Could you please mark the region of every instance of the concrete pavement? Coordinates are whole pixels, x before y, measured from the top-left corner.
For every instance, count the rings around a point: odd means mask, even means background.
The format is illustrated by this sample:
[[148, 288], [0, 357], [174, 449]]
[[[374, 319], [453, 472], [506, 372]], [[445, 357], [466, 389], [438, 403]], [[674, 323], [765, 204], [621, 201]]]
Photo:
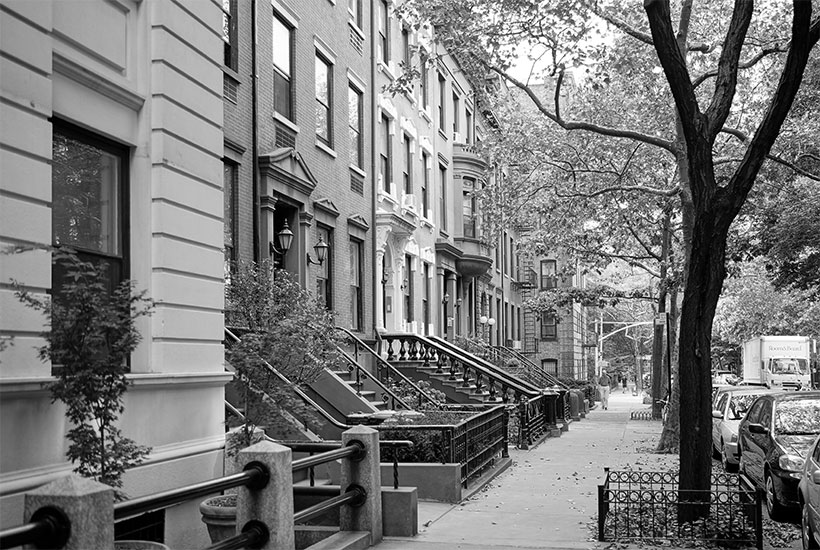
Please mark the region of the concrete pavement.
[[556, 548], [579, 549], [600, 546], [597, 540], [597, 485], [603, 482], [603, 468], [621, 469], [628, 466], [643, 469], [670, 469], [677, 463], [677, 457], [658, 455], [647, 456], [646, 450], [652, 448], [661, 430], [660, 422], [630, 420], [630, 411], [645, 408], [640, 398], [617, 390], [611, 395], [608, 410], [595, 409], [579, 422], [573, 422], [568, 431], [558, 438], [550, 438], [528, 451], [510, 449], [513, 466], [492, 481], [488, 486], [460, 504], [456, 505], [428, 502], [419, 502], [419, 535], [414, 538], [387, 537], [378, 550], [488, 549], [499, 550], [529, 548]]
[[[664, 471], [677, 469], [678, 455], [660, 455], [652, 453], [662, 428], [660, 422], [630, 419], [630, 411], [646, 408], [639, 397], [617, 390], [611, 395], [608, 410], [595, 409], [579, 422], [573, 422], [561, 437], [548, 439], [528, 451], [511, 449], [512, 466], [471, 497], [457, 505], [429, 502], [419, 502], [419, 536], [412, 538], [388, 537], [376, 548], [380, 550], [482, 550], [616, 548], [620, 550], [646, 548], [638, 545], [599, 543], [597, 539], [597, 486], [604, 481], [604, 468]], [[797, 541], [791, 548], [800, 548]]]

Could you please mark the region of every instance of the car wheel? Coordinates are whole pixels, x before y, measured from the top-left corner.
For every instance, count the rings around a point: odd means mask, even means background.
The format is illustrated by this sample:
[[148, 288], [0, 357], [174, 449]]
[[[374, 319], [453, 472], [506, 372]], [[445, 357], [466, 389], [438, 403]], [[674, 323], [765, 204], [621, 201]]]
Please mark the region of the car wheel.
[[739, 465], [729, 462], [728, 458], [726, 454], [726, 450], [725, 446], [721, 440], [721, 461], [725, 471], [729, 473], [736, 473], [739, 469]]
[[766, 508], [771, 520], [779, 520], [783, 518], [784, 514], [784, 506], [777, 500], [777, 496], [775, 491], [773, 478], [767, 471], [764, 476], [765, 498]]
[[816, 550], [820, 547], [815, 539], [811, 528], [809, 514], [809, 509], [808, 505], [804, 503], [802, 507], [801, 521], [802, 545], [803, 550]]

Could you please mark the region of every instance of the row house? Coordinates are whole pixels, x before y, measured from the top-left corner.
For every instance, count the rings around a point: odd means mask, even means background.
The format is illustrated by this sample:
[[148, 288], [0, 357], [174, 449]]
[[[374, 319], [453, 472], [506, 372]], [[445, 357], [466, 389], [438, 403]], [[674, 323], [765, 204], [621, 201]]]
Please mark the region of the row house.
[[[270, 5], [224, 0], [224, 205], [226, 266], [245, 260], [270, 258], [319, 296], [341, 325], [372, 339], [375, 332], [411, 332], [453, 339], [456, 335], [485, 335], [493, 344], [520, 339], [520, 299], [512, 284], [513, 234], [507, 235], [493, 248], [482, 241], [481, 213], [473, 193], [485, 184], [489, 169], [475, 147], [490, 127], [456, 61], [435, 45], [428, 31], [415, 32], [394, 13], [393, 2], [352, 0], [346, 3], [272, 1]], [[393, 93], [386, 88], [410, 65], [424, 65], [419, 79], [404, 93]], [[497, 257], [503, 248], [504, 263]]]
[[268, 3], [223, 0], [224, 60], [224, 238], [226, 267], [235, 262], [270, 258], [276, 266], [295, 274], [304, 286], [314, 289], [326, 307], [336, 313], [339, 325], [361, 332], [372, 325], [372, 260], [373, 243], [370, 126], [372, 122], [371, 39], [368, 35], [370, 12], [367, 2], [338, 3], [322, 2], [288, 3], [278, 0]]
[[[0, 354], [0, 524], [8, 527], [23, 523], [23, 493], [69, 473], [73, 467], [66, 459], [66, 432], [71, 426], [60, 403], [52, 404], [47, 385], [52, 379], [52, 365], [40, 360], [35, 349], [43, 344], [44, 317], [21, 304], [14, 296], [11, 278], [36, 295], [58, 293], [64, 279], [43, 247], [72, 247], [84, 260], [106, 265], [112, 283], [131, 278], [157, 302], [152, 316], [138, 320], [143, 339], [130, 361], [130, 386], [119, 425], [124, 435], [153, 448], [143, 464], [125, 473], [123, 491], [132, 498], [221, 476], [224, 441], [224, 385], [230, 377], [224, 373], [223, 330], [223, 144], [222, 13], [217, 3], [123, 0], [88, 2], [1, 0], [2, 43], [0, 70], [0, 246], [39, 249], [0, 257], [0, 334], [9, 345]], [[199, 521], [196, 501], [141, 518], [172, 547], [205, 547], [209, 541]]]

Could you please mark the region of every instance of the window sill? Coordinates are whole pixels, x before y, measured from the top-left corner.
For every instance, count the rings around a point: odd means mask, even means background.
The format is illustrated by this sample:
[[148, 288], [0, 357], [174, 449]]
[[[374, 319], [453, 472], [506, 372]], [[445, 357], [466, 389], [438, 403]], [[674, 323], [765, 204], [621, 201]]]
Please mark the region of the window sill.
[[237, 84], [241, 84], [242, 82], [239, 76], [239, 73], [233, 69], [223, 64], [222, 68], [224, 75], [229, 77], [234, 80]]
[[363, 170], [360, 168], [356, 166], [351, 164], [349, 167], [350, 171], [363, 178], [367, 178], [367, 173]]
[[392, 81], [395, 81], [396, 77], [394, 72], [391, 67], [392, 63], [390, 62], [385, 63], [383, 60], [378, 60], [378, 70], [383, 73]]
[[423, 106], [419, 108], [419, 116], [420, 116], [425, 119], [428, 123], [432, 123], [432, 118], [431, 116], [428, 108]]
[[358, 35], [360, 39], [364, 41], [366, 38], [366, 36], [364, 32], [353, 20], [349, 19], [348, 24], [352, 31]]
[[450, 140], [447, 134], [443, 129], [439, 128], [438, 131], [439, 136], [446, 141]]
[[317, 138], [315, 142], [316, 147], [321, 150], [328, 155], [335, 159], [338, 155], [333, 149], [318, 138]]
[[294, 132], [298, 134], [300, 130], [298, 125], [293, 122], [282, 115], [274, 111], [273, 117], [274, 121], [278, 122], [292, 130]]

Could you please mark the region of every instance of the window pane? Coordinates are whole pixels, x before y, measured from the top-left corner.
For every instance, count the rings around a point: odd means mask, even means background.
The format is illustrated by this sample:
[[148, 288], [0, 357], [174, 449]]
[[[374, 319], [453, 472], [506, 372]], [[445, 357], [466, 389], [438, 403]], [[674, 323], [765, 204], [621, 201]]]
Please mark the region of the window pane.
[[53, 241], [55, 245], [63, 245], [86, 250], [114, 255], [120, 254], [119, 214], [119, 197], [121, 162], [119, 157], [95, 146], [61, 134], [55, 129], [53, 141], [53, 158], [52, 179], [53, 195], [52, 218]]
[[273, 17], [273, 61], [275, 66], [285, 75], [290, 77], [291, 73], [291, 31], [279, 18]]
[[275, 71], [274, 74], [274, 107], [276, 111], [290, 119], [291, 117], [291, 97], [290, 80], [281, 74]]
[[329, 70], [328, 65], [320, 58], [316, 56], [315, 71], [315, 83], [316, 99], [326, 105], [328, 104], [329, 94], [328, 82]]

